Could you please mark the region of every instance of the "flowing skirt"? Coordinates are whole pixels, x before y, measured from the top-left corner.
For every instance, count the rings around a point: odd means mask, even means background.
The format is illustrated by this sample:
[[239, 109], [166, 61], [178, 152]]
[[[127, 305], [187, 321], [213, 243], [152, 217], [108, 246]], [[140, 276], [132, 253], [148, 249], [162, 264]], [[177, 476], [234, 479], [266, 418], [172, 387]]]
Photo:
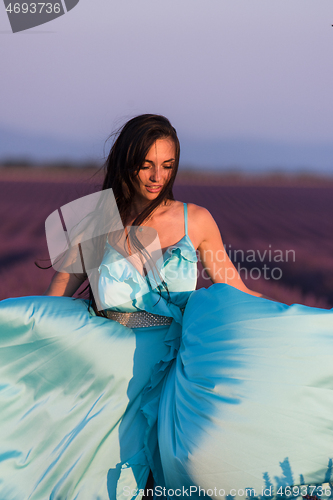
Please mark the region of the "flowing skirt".
[[[217, 284], [207, 289], [202, 289], [191, 296], [185, 311], [182, 341], [178, 355], [165, 384], [159, 410], [159, 444], [166, 485], [185, 498], [190, 491], [193, 499], [207, 494], [213, 498], [232, 497], [288, 498], [292, 495], [312, 493], [314, 488], [307, 490], [304, 485], [312, 486], [331, 481], [333, 450], [333, 310], [324, 310], [297, 305], [290, 306], [251, 296], [226, 285]], [[291, 493], [288, 486], [296, 486]]]
[[64, 297], [24, 297], [17, 299], [9, 299], [0, 303], [0, 500], [7, 500], [75, 500], [106, 500], [110, 498], [131, 498], [130, 493], [144, 488], [151, 468], [157, 481], [163, 482], [158, 451], [156, 421], [163, 380], [179, 347], [180, 326], [174, 322], [169, 326], [129, 329], [112, 320], [90, 315], [85, 301]]
[[62, 297], [27, 297], [0, 302], [0, 500], [87, 500], [130, 499], [141, 495], [150, 469], [154, 472], [155, 494], [191, 498], [207, 495], [214, 498], [247, 497], [282, 498], [287, 485], [306, 485], [317, 485], [330, 480], [333, 454], [333, 312], [299, 305], [289, 306], [245, 294], [229, 286], [218, 284], [192, 293], [185, 311], [182, 329], [175, 321], [169, 326], [130, 329], [110, 320], [90, 315], [85, 301]]

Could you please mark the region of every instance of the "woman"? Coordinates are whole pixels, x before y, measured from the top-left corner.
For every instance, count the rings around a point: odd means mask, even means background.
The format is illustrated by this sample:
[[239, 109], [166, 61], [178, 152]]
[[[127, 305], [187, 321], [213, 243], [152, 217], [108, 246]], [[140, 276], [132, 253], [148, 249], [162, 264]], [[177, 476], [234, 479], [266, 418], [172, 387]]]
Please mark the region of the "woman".
[[[179, 143], [175, 130], [163, 116], [143, 115], [131, 120], [122, 128], [110, 152], [103, 190], [112, 189], [124, 230], [115, 222], [118, 215], [104, 210], [110, 201], [100, 200], [93, 212], [103, 219], [96, 238], [81, 238], [76, 251], [71, 248], [46, 293], [47, 297], [12, 299], [2, 302], [0, 307], [1, 359], [0, 499], [84, 499], [131, 498], [141, 495], [151, 469], [156, 483], [155, 495], [182, 496], [249, 496], [246, 488], [256, 489], [252, 496], [272, 496], [288, 484], [317, 484], [324, 481], [331, 448], [332, 381], [330, 363], [333, 353], [329, 335], [332, 331], [332, 312], [298, 306], [289, 307], [256, 297], [245, 287], [225, 252], [217, 226], [209, 213], [203, 208], [175, 201], [171, 192], [179, 162]], [[197, 253], [215, 285], [209, 289], [195, 292]], [[89, 275], [91, 307], [84, 301], [70, 298]], [[74, 265], [81, 256], [83, 272], [79, 273]], [[314, 357], [318, 360], [315, 371], [308, 368]], [[87, 253], [98, 258], [87, 266]]]

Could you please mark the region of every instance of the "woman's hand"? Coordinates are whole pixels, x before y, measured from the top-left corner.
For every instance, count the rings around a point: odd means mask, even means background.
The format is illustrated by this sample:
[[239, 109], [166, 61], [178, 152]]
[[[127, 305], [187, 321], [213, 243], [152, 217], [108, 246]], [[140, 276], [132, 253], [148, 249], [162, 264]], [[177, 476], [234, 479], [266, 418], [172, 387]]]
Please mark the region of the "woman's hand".
[[213, 283], [225, 283], [247, 293], [262, 298], [262, 294], [252, 291], [245, 285], [235, 267], [231, 261], [224, 247], [219, 229], [215, 221], [209, 211], [201, 207], [192, 205], [192, 210], [196, 227], [197, 234], [200, 234], [201, 241], [198, 246], [201, 261], [203, 266]]

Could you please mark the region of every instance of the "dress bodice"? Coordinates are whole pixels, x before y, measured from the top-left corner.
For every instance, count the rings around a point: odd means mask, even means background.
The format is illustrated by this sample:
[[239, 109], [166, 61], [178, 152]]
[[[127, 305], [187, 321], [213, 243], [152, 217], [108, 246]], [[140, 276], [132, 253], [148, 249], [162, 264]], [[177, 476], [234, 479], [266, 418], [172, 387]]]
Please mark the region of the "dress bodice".
[[187, 210], [188, 205], [184, 204], [184, 216], [185, 236], [175, 244], [169, 247], [156, 262], [156, 269], [166, 284], [167, 288], [156, 279], [156, 273], [149, 271], [147, 276], [142, 276], [134, 265], [107, 242], [103, 259], [99, 268], [99, 281], [98, 286], [99, 298], [103, 309], [110, 309], [122, 312], [132, 312], [143, 310], [155, 314], [172, 317], [181, 323], [181, 309], [185, 307], [187, 301], [196, 286], [197, 278], [197, 257], [195, 249], [188, 235]]

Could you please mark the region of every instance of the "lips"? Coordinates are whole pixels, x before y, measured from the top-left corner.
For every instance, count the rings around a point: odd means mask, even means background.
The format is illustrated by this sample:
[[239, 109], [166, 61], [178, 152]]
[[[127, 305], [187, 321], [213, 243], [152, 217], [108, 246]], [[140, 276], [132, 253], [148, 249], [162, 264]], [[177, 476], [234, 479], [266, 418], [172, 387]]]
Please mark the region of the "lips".
[[162, 188], [162, 186], [146, 186], [146, 189], [150, 192], [154, 192], [152, 193], [160, 191]]

